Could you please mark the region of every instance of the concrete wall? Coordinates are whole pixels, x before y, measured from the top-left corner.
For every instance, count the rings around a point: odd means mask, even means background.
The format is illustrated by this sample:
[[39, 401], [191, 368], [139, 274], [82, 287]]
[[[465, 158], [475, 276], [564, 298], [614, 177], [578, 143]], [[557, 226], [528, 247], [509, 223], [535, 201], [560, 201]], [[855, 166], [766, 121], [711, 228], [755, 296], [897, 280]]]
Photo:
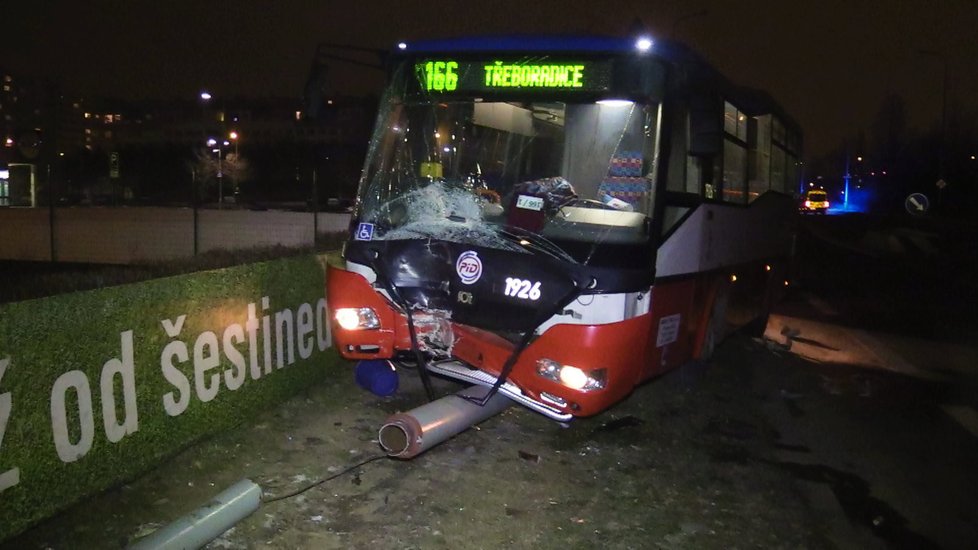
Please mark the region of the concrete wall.
[[50, 260], [49, 210], [42, 209], [0, 208], [0, 259], [9, 260], [26, 260], [45, 261]]
[[[194, 233], [193, 210], [189, 208], [137, 207], [96, 207], [92, 208], [59, 208], [54, 210], [54, 257], [57, 261], [120, 264], [141, 263], [188, 257], [194, 254]], [[306, 246], [314, 243], [314, 220], [312, 212], [225, 210], [199, 210], [197, 228], [198, 251], [243, 249], [259, 246]], [[47, 209], [0, 208], [0, 260], [21, 260], [48, 261], [52, 259], [51, 226], [51, 212]], [[319, 233], [346, 231], [350, 218], [349, 214], [317, 213]]]

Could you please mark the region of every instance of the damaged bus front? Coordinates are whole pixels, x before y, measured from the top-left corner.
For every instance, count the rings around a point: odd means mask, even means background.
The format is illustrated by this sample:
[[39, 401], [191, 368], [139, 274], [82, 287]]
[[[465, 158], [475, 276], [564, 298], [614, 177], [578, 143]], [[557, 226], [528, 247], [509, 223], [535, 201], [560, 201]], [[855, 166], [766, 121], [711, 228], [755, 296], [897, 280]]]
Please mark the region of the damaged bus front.
[[345, 246], [343, 264], [331, 266], [328, 279], [330, 301], [338, 324], [335, 336], [342, 354], [349, 359], [412, 358], [420, 369], [495, 387], [508, 396], [556, 420], [597, 413], [625, 396], [641, 378], [656, 254], [651, 237], [652, 181], [657, 150], [663, 71], [656, 60], [641, 50], [617, 51], [582, 43], [579, 49], [550, 53], [487, 48], [492, 53], [419, 45], [394, 63], [361, 181], [351, 240]]
[[349, 359], [414, 362], [430, 395], [429, 371], [485, 386], [556, 420], [596, 414], [625, 397], [638, 383], [695, 358], [706, 358], [729, 329], [756, 320], [762, 327], [771, 304], [786, 283], [800, 138], [797, 125], [763, 92], [734, 86], [693, 53], [675, 44], [653, 47], [650, 41], [619, 38], [512, 37], [450, 40], [404, 46], [390, 61], [390, 83], [382, 100], [342, 261], [330, 265], [327, 284], [340, 352]]

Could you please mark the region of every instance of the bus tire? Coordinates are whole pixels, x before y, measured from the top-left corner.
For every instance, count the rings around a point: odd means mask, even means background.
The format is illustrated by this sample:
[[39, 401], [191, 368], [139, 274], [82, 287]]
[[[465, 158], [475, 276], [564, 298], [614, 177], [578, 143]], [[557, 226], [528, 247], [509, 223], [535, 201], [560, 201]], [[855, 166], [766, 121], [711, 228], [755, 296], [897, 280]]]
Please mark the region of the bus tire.
[[768, 322], [770, 315], [770, 310], [768, 309], [745, 325], [742, 331], [745, 335], [755, 338], [763, 338]]
[[758, 315], [743, 327], [742, 332], [748, 336], [763, 339], [770, 316], [775, 304], [780, 301], [783, 296], [783, 287], [779, 282], [785, 280], [787, 269], [783, 264], [775, 263], [766, 283]]

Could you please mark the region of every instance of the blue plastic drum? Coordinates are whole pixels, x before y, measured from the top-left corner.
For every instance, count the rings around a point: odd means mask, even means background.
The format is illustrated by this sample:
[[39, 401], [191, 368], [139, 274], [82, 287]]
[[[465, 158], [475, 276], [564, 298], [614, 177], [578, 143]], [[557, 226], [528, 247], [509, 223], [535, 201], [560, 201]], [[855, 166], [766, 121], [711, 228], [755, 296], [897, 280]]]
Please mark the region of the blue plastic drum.
[[398, 388], [398, 375], [392, 364], [386, 360], [362, 360], [355, 366], [355, 378], [358, 385], [367, 390], [379, 396], [389, 396], [396, 392]]

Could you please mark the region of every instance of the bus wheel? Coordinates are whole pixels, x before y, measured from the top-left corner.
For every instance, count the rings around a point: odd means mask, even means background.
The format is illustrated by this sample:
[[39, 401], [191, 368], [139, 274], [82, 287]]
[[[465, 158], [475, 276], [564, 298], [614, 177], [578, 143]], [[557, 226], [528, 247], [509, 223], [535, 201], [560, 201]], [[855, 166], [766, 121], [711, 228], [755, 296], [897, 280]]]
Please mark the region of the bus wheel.
[[767, 309], [764, 312], [743, 327], [742, 333], [753, 338], [763, 338], [765, 333], [771, 310]]
[[770, 316], [775, 304], [783, 298], [784, 288], [780, 282], [785, 280], [787, 270], [783, 264], [775, 263], [773, 268], [770, 273], [768, 281], [766, 282], [763, 296], [757, 316], [744, 326], [741, 332], [751, 337], [763, 339]]

